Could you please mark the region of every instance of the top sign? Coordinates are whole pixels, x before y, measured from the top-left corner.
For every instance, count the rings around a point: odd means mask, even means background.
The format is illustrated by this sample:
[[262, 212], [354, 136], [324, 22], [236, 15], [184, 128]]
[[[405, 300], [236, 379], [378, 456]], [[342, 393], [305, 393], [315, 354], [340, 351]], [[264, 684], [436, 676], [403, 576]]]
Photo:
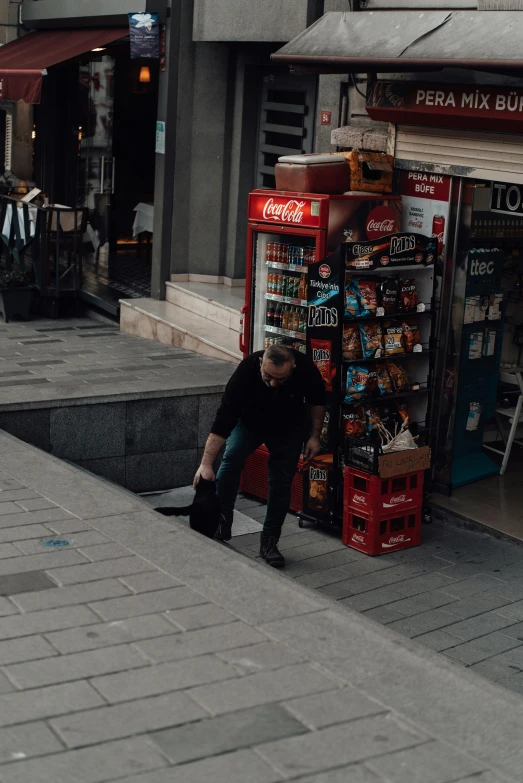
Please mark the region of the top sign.
[[324, 196], [323, 200], [300, 194], [293, 194], [281, 195], [276, 192], [256, 191], [249, 195], [249, 219], [299, 228], [319, 228], [324, 227], [327, 207]]
[[519, 132], [523, 131], [523, 90], [493, 86], [480, 87], [471, 85], [437, 84], [413, 82], [387, 82], [379, 81], [369, 85], [366, 108], [372, 119], [389, 122], [444, 127], [467, 127], [475, 129], [499, 129], [501, 121], [504, 131]]

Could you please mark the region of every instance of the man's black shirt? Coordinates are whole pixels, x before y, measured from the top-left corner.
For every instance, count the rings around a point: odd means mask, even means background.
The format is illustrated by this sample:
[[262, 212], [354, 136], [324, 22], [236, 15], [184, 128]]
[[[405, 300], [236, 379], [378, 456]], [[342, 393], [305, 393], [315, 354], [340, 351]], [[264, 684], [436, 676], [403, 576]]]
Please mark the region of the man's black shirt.
[[261, 376], [260, 361], [265, 351], [258, 351], [249, 356], [241, 362], [228, 382], [221, 404], [210, 432], [227, 439], [239, 420], [248, 429], [262, 436], [287, 433], [305, 421], [307, 405], [318, 406], [325, 406], [325, 388], [321, 374], [310, 358], [297, 351], [293, 351], [295, 357], [296, 365], [288, 379], [280, 385], [274, 388], [266, 385]]

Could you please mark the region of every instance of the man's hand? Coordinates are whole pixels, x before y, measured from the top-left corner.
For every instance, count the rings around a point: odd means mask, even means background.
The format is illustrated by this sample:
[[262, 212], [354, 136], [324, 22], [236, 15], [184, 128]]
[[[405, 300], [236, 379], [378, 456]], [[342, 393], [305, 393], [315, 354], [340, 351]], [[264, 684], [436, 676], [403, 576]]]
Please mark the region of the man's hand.
[[200, 478], [210, 481], [215, 481], [216, 477], [212, 467], [205, 465], [202, 463], [196, 473], [193, 482], [193, 487], [195, 490]]
[[305, 445], [304, 458], [306, 462], [310, 462], [320, 451], [320, 441], [319, 437], [315, 436], [311, 436]]

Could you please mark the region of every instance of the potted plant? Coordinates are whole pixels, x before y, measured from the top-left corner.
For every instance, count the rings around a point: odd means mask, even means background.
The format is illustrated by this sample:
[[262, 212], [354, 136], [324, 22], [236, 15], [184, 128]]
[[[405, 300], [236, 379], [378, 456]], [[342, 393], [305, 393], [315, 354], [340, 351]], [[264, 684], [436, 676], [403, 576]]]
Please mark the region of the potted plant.
[[5, 269], [0, 269], [0, 312], [2, 312], [6, 323], [15, 315], [19, 316], [25, 320], [29, 320], [30, 316], [30, 311], [33, 289], [30, 283], [29, 275], [14, 269], [9, 270]]

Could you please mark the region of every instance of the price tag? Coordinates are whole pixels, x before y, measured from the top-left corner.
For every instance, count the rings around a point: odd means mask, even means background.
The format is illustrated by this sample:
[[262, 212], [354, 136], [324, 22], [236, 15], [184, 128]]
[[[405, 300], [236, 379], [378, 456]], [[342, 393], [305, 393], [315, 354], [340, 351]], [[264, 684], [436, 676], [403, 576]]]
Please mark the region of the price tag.
[[377, 317], [382, 317], [385, 315], [385, 311], [383, 307], [377, 307], [376, 314]]
[[425, 312], [426, 308], [425, 303], [421, 302], [417, 304], [417, 312], [421, 313], [424, 312]]

